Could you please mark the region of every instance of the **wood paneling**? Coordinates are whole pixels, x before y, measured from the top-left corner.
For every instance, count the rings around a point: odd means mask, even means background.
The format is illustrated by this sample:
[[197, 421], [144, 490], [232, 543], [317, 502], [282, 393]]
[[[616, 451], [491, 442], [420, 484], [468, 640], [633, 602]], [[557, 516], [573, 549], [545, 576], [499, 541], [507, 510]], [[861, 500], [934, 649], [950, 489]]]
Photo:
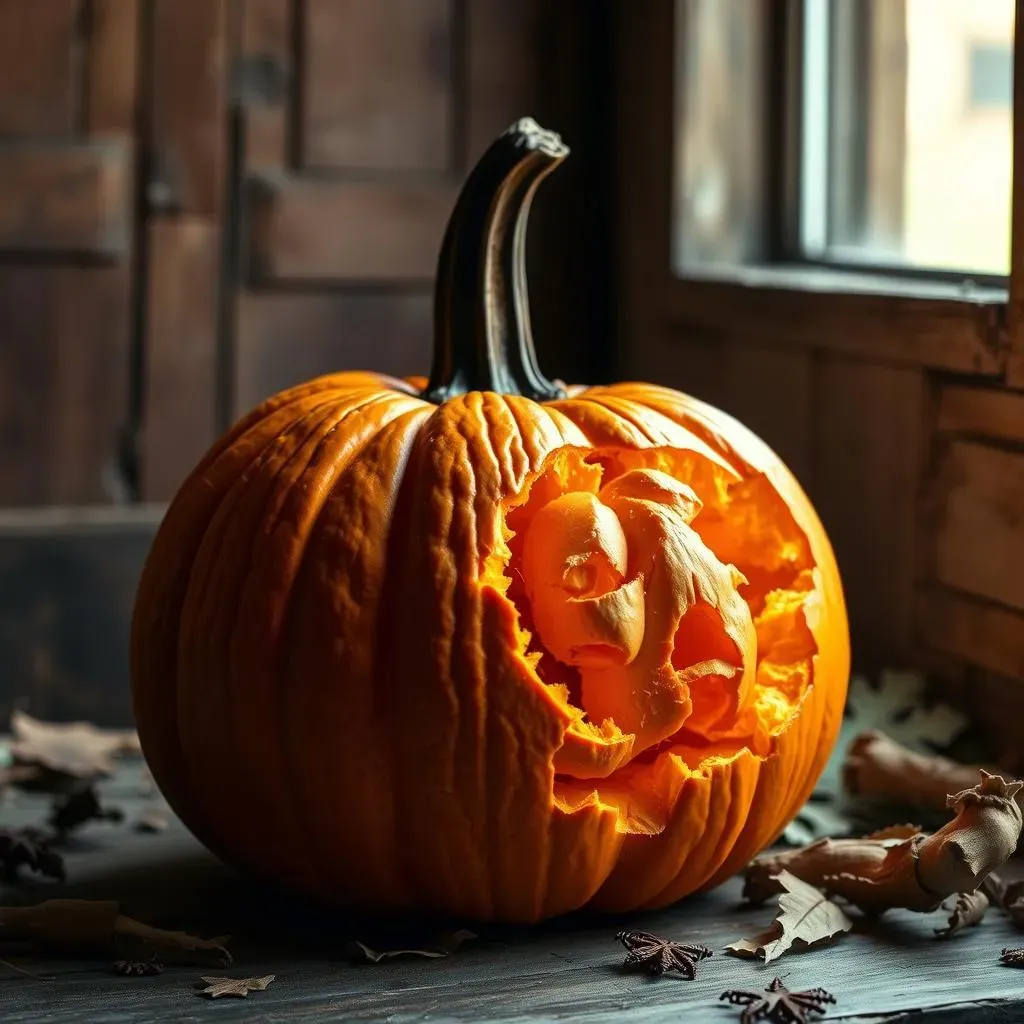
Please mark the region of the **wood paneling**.
[[453, 75], [454, 0], [305, 0], [302, 148], [304, 166], [376, 170], [445, 171], [451, 164], [455, 97]]
[[92, 503], [124, 499], [125, 493], [119, 470], [119, 445], [128, 422], [129, 310], [125, 298], [126, 287], [124, 267], [79, 268], [65, 267], [4, 267], [0, 269], [0, 309], [3, 313], [0, 350], [0, 505]]
[[894, 364], [997, 376], [1005, 370], [1006, 350], [997, 346], [1000, 303], [969, 303], [958, 300], [860, 292], [854, 282], [837, 281], [828, 271], [787, 274], [790, 286], [783, 286], [779, 274], [742, 273], [743, 280], [737, 282], [680, 280], [661, 297], [662, 317], [678, 330], [722, 339], [816, 349]]
[[0, 144], [0, 250], [110, 256], [125, 255], [130, 243], [131, 206], [131, 148], [127, 142], [106, 141], [93, 143]]
[[85, 130], [93, 136], [114, 133], [129, 136], [135, 130], [138, 113], [138, 82], [141, 18], [140, 0], [91, 0], [88, 37], [86, 43], [87, 80], [85, 86]]
[[976, 435], [1009, 442], [1024, 443], [1024, 394], [995, 389], [953, 385], [941, 387], [938, 404], [937, 427], [939, 431], [970, 435]]
[[756, 433], [775, 450], [806, 489], [810, 489], [812, 469], [812, 419], [814, 384], [812, 370], [812, 352], [757, 345], [728, 344], [722, 347], [723, 387], [726, 396], [724, 408]]
[[919, 492], [926, 445], [926, 387], [922, 375], [915, 371], [832, 357], [820, 361], [816, 370], [811, 494], [834, 546], [844, 584], [855, 642], [854, 666], [871, 672], [886, 664], [905, 664], [911, 648]]
[[221, 237], [218, 225], [198, 216], [157, 219], [149, 225], [149, 285], [147, 293], [147, 337], [143, 417], [141, 494], [145, 500], [168, 500], [214, 440], [217, 432], [217, 312]]
[[918, 595], [916, 609], [917, 626], [921, 640], [933, 648], [949, 653], [966, 663], [982, 667], [1007, 677], [1024, 678], [1024, 616], [996, 605], [937, 588], [929, 588]]
[[433, 278], [440, 245], [457, 192], [456, 185], [429, 183], [387, 184], [380, 182], [327, 182], [300, 179], [264, 179], [252, 182], [248, 191], [248, 230], [250, 273], [258, 279], [369, 282], [392, 281], [430, 282]]
[[427, 290], [400, 295], [378, 294], [354, 294], [286, 295], [247, 293], [240, 298], [233, 415], [238, 417], [277, 390], [325, 373], [346, 370], [373, 370], [400, 376], [429, 373], [433, 331], [431, 295]]
[[0, 6], [0, 135], [32, 136], [41, 138], [69, 135], [75, 131], [78, 114], [77, 48], [85, 0], [6, 0]]
[[155, 0], [153, 31], [152, 167], [148, 187], [150, 205], [159, 210], [218, 218], [227, 189], [226, 172], [227, 122], [228, 0]]
[[466, 89], [462, 104], [465, 121], [465, 151], [462, 166], [470, 166], [499, 133], [523, 116], [539, 116], [535, 109], [542, 96], [543, 84], [538, 78], [537, 58], [544, 36], [537, 2], [526, 0], [511, 4], [501, 0], [476, 0], [463, 6], [466, 19], [464, 65], [460, 70], [465, 75]]
[[294, 0], [248, 0], [242, 5], [239, 51], [232, 78], [233, 100], [244, 112], [243, 158], [245, 167], [250, 171], [287, 166], [290, 162], [289, 145], [289, 114], [294, 92], [296, 73], [293, 57], [293, 27], [297, 11]]
[[929, 502], [939, 513], [934, 552], [934, 578], [945, 585], [1024, 610], [1024, 454], [970, 442], [953, 441], [944, 450], [929, 496]]

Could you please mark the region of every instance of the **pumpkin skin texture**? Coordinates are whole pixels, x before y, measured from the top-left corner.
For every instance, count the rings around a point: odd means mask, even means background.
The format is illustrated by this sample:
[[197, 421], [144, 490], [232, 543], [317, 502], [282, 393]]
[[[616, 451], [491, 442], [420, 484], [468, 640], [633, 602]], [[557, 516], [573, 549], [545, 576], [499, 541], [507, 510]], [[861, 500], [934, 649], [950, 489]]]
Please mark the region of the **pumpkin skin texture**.
[[[733, 418], [681, 392], [643, 383], [565, 389], [533, 374], [530, 338], [520, 330], [516, 389], [477, 387], [454, 341], [427, 381], [355, 372], [326, 376], [275, 395], [233, 427], [187, 479], [167, 511], [139, 583], [132, 637], [133, 698], [140, 740], [157, 784], [189, 829], [223, 860], [321, 903], [375, 913], [437, 912], [479, 919], [531, 922], [585, 906], [614, 912], [659, 907], [727, 878], [776, 837], [810, 794], [838, 735], [849, 666], [847, 619], [838, 571], [826, 533], [797, 481], [765, 444]], [[549, 134], [521, 121], [480, 162], [489, 202], [474, 205], [472, 175], [442, 251], [438, 286], [456, 290], [445, 270], [463, 230], [486, 234], [472, 215], [498, 217], [486, 172], [504, 181], [532, 168], [533, 185], [565, 155]], [[510, 231], [506, 244], [514, 267], [523, 240]], [[521, 191], [511, 213], [525, 212]]]

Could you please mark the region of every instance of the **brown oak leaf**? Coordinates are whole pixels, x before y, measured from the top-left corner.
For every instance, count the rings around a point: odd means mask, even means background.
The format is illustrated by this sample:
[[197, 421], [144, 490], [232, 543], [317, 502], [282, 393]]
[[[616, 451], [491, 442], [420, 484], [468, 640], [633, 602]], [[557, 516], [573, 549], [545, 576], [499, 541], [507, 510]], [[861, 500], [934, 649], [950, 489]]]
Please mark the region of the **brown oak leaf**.
[[74, 779], [93, 779], [114, 774], [116, 757], [139, 752], [137, 736], [134, 732], [102, 730], [87, 722], [55, 723], [41, 721], [17, 709], [11, 713], [10, 728], [13, 738], [9, 747], [15, 765], [33, 767], [55, 776]]
[[830, 901], [816, 888], [784, 870], [773, 877], [779, 892], [779, 913], [769, 930], [751, 939], [741, 939], [726, 947], [728, 952], [744, 958], [761, 958], [767, 964], [795, 947], [806, 947], [818, 944], [850, 930], [853, 924], [840, 907]]
[[942, 909], [948, 912], [948, 922], [946, 927], [934, 930], [937, 937], [948, 938], [965, 928], [976, 925], [981, 921], [989, 907], [990, 901], [981, 889], [970, 892], [959, 893], [943, 902]]
[[264, 991], [275, 979], [276, 975], [269, 975], [257, 978], [234, 979], [225, 977], [205, 976], [200, 979], [206, 986], [199, 994], [208, 996], [213, 999], [225, 996], [231, 996], [245, 998], [251, 991]]

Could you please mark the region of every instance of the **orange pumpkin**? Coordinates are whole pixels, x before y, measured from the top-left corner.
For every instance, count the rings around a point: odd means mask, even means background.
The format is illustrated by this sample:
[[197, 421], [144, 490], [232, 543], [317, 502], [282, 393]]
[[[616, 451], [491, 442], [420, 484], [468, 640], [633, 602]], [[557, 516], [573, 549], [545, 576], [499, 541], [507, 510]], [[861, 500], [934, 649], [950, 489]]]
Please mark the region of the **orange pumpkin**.
[[536, 365], [525, 294], [524, 239], [528, 207], [538, 183], [568, 152], [557, 137], [526, 119], [499, 138], [468, 177], [440, 251], [436, 298], [437, 348], [430, 381], [349, 372], [325, 376], [267, 400], [220, 440], [179, 490], [158, 532], [136, 596], [132, 654], [134, 705], [142, 745], [157, 783], [190, 830], [227, 861], [319, 901], [373, 912], [438, 911], [484, 919], [533, 921], [586, 905], [614, 912], [662, 906], [729, 876], [777, 836], [808, 796], [836, 739], [846, 690], [849, 655], [846, 610], [828, 536], [803, 491], [774, 453], [736, 420], [685, 394], [646, 383], [567, 389], [544, 378]]

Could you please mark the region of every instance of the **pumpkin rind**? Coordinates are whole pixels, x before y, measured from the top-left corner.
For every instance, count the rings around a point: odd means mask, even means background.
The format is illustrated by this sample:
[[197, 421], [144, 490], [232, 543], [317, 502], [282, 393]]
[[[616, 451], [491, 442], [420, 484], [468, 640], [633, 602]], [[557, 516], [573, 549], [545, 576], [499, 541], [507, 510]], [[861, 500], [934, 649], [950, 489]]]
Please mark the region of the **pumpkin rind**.
[[[133, 694], [140, 739], [157, 784], [190, 829], [223, 859], [324, 903], [376, 912], [431, 911], [488, 919], [532, 921], [588, 905], [613, 912], [661, 906], [725, 878], [777, 836], [810, 793], [837, 736], [850, 668], [845, 605], [830, 543], [806, 495], [775, 454], [740, 423], [692, 397], [641, 382], [567, 390], [552, 402], [461, 387], [473, 378], [440, 358], [430, 383], [363, 373], [333, 374], [276, 395], [234, 427], [191, 474], [166, 512], [139, 585], [132, 635]], [[703, 675], [693, 677], [694, 712], [665, 738], [587, 719], [572, 666], [557, 660], [534, 630], [520, 559], [533, 516], [560, 492], [590, 491], [629, 472], [644, 487], [660, 478], [700, 500], [690, 541], [748, 577], [709, 576], [731, 601], [742, 591], [762, 647], [755, 663], [743, 653], [742, 694], [735, 715], [700, 714]], [[573, 544], [588, 544], [585, 530], [575, 539], [539, 537], [527, 575], [540, 580]], [[561, 394], [535, 370], [527, 325], [520, 321], [524, 391]], [[645, 631], [665, 612], [644, 581]], [[542, 531], [578, 520], [575, 513], [538, 519]], [[567, 510], [591, 507], [586, 496], [564, 500]], [[677, 637], [672, 658], [691, 653]]]

